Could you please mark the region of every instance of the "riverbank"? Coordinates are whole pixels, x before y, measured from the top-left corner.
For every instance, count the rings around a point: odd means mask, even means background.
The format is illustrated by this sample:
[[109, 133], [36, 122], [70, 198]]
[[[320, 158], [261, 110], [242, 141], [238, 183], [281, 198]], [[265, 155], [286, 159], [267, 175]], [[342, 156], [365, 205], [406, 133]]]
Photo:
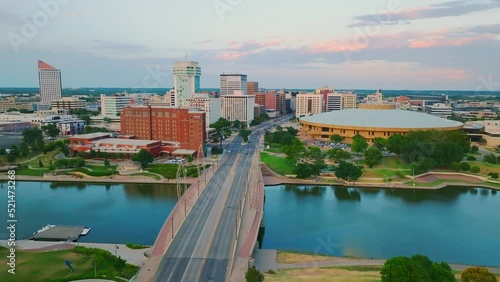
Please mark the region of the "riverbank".
[[[150, 177], [138, 176], [115, 175], [110, 177], [93, 177], [87, 176], [80, 178], [68, 175], [50, 176], [34, 176], [16, 175], [16, 180], [19, 181], [42, 182], [67, 182], [100, 183], [107, 183], [126, 184], [131, 183], [154, 184], [174, 184], [178, 183], [176, 179], [162, 180], [157, 180]], [[195, 182], [197, 178], [188, 178], [184, 179], [180, 179], [179, 183], [191, 184]], [[7, 181], [9, 180], [7, 175], [0, 175], [0, 181]]]
[[[260, 271], [265, 273], [266, 281], [327, 281], [322, 278], [327, 278], [336, 277], [335, 280], [327, 280], [330, 281], [372, 281], [380, 279], [380, 271], [386, 260], [382, 259], [357, 258], [349, 257], [335, 257], [320, 255], [272, 250], [258, 250], [256, 256], [255, 265]], [[450, 266], [456, 275], [456, 279], [460, 279], [460, 272], [472, 265], [450, 264]], [[500, 267], [485, 267], [491, 272], [495, 274], [500, 278]], [[299, 278], [301, 280], [293, 280]]]
[[340, 186], [348, 188], [362, 188], [385, 189], [408, 189], [431, 190], [439, 190], [449, 186], [466, 187], [478, 187], [487, 188], [500, 191], [500, 183], [486, 181], [481, 177], [462, 173], [442, 172], [430, 172], [415, 176], [415, 181], [410, 184], [399, 182], [389, 182], [385, 183], [375, 182], [351, 182], [327, 179], [319, 177], [319, 178], [308, 180], [293, 178], [282, 176], [271, 170], [262, 163], [264, 178], [264, 183], [266, 186], [289, 185], [325, 185]]

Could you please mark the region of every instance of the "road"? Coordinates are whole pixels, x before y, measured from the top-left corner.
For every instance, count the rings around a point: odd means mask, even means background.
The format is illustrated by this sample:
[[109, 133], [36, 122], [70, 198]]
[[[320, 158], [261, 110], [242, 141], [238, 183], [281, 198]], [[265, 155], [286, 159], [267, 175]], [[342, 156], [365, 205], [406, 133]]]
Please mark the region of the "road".
[[236, 137], [232, 143], [228, 144], [227, 158], [221, 165], [217, 172], [211, 179], [193, 208], [188, 215], [162, 260], [155, 277], [155, 281], [173, 281], [177, 282], [186, 281], [226, 281], [233, 253], [241, 202], [247, 179], [249, 166], [257, 145], [256, 138], [270, 125], [266, 124], [254, 128], [254, 132], [250, 137], [250, 142], [245, 145], [241, 144], [241, 137]]

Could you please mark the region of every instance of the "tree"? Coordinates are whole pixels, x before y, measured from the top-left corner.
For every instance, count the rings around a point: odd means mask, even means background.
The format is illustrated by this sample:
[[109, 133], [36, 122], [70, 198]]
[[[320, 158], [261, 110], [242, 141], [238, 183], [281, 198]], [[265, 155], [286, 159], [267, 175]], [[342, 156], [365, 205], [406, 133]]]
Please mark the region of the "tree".
[[251, 268], [250, 268], [246, 271], [245, 276], [246, 282], [260, 282], [264, 281], [265, 278], [263, 274], [258, 270], [254, 267], [253, 267]]
[[447, 263], [443, 262], [439, 263], [433, 263], [431, 270], [431, 280], [429, 281], [441, 281], [445, 282], [447, 281], [451, 282], [455, 282], [456, 280], [451, 268]]
[[287, 156], [288, 159], [294, 162], [295, 162], [298, 156], [305, 151], [305, 147], [303, 143], [298, 138], [294, 137], [292, 141], [291, 145], [282, 147], [282, 150]]
[[472, 146], [470, 151], [473, 153], [478, 152], [479, 151], [479, 147], [474, 145], [475, 146]]
[[23, 142], [20, 145], [19, 150], [19, 154], [24, 157], [28, 155], [29, 153], [29, 148], [27, 144]]
[[383, 158], [382, 152], [376, 147], [369, 147], [365, 152], [365, 161], [367, 165], [371, 168], [376, 164], [380, 162]]
[[83, 115], [79, 116], [80, 119], [84, 121], [85, 121], [86, 126], [87, 125], [91, 124], [91, 119], [89, 115]]
[[307, 156], [310, 158], [314, 160], [322, 158], [322, 153], [320, 148], [318, 147], [310, 147], [307, 152]]
[[252, 131], [244, 129], [240, 129], [239, 132], [239, 136], [241, 136], [244, 142], [248, 142], [248, 139], [252, 132]]
[[327, 156], [331, 159], [333, 159], [338, 162], [338, 161], [342, 160], [349, 159], [352, 157], [350, 153], [340, 148], [333, 148], [329, 150], [328, 149]]
[[361, 153], [365, 151], [368, 147], [369, 146], [367, 142], [361, 135], [357, 134], [352, 139], [351, 149], [354, 153], [355, 152]]
[[488, 269], [481, 267], [469, 267], [462, 272], [461, 277], [462, 281], [467, 282], [495, 282], [497, 281], [496, 276], [488, 271]]
[[470, 170], [472, 173], [479, 173], [480, 171], [480, 167], [476, 166], [472, 166]]
[[31, 147], [32, 151], [36, 152], [38, 151], [42, 151], [44, 146], [43, 134], [42, 130], [36, 127], [32, 128], [26, 129], [22, 132], [23, 138], [22, 142], [27, 144], [26, 145], [30, 147]]
[[219, 147], [212, 147], [211, 152], [214, 155], [221, 154], [223, 153], [223, 149], [222, 149]]
[[112, 119], [108, 117], [104, 117], [103, 120], [103, 122], [108, 123], [112, 122]]
[[154, 160], [150, 152], [147, 151], [143, 149], [141, 149], [136, 155], [132, 157], [132, 160], [137, 162], [141, 163], [142, 167], [144, 168]]
[[48, 124], [44, 126], [43, 125], [42, 129], [45, 134], [50, 137], [53, 138], [57, 137], [60, 133], [60, 131], [58, 127], [56, 125], [52, 124]]
[[44, 166], [42, 161], [40, 158], [39, 160], [38, 164], [39, 162], [39, 167], [42, 168]]
[[314, 166], [308, 163], [299, 163], [294, 169], [294, 173], [296, 174], [297, 178], [303, 179], [311, 177], [314, 173]]
[[404, 146], [407, 142], [406, 137], [400, 134], [393, 134], [388, 138], [386, 143], [386, 147], [389, 152], [394, 153], [400, 156], [403, 152], [403, 148]]
[[343, 137], [342, 136], [338, 134], [335, 134], [331, 136], [330, 139], [331, 141], [335, 143], [339, 143], [343, 141]]
[[104, 161], [104, 166], [106, 167], [110, 167], [110, 163], [108, 159], [106, 158]]
[[188, 163], [191, 163], [193, 161], [193, 157], [190, 155], [188, 155], [187, 158], [186, 157]]
[[373, 139], [373, 144], [381, 151], [386, 149], [388, 141], [386, 139], [379, 137], [377, 137]]
[[335, 173], [336, 177], [349, 181], [354, 181], [358, 179], [362, 174], [362, 169], [357, 166], [351, 163], [345, 162], [341, 162], [338, 167]]
[[445, 263], [440, 263], [432, 262], [428, 257], [421, 255], [416, 255], [410, 258], [401, 256], [392, 258], [386, 261], [380, 273], [383, 282], [393, 281], [424, 282], [430, 281], [451, 282], [455, 281], [454, 275], [449, 265]]
[[464, 171], [469, 171], [471, 168], [470, 164], [466, 162], [461, 162], [463, 163], [460, 163], [461, 170]]

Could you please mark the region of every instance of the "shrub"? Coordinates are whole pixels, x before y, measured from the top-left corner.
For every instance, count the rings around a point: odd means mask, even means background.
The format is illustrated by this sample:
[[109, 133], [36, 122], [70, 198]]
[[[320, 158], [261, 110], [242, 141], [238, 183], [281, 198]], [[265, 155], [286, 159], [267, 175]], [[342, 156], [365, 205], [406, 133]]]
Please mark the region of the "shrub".
[[468, 156], [467, 159], [469, 161], [475, 161], [478, 159], [474, 156]]
[[488, 173], [489, 176], [494, 179], [498, 179], [499, 177], [499, 173], [493, 172]]
[[480, 151], [479, 150], [478, 146], [472, 146], [470, 151], [473, 153], [476, 152]]
[[260, 282], [264, 281], [264, 275], [258, 270], [254, 267], [247, 269], [245, 276], [246, 282]]
[[471, 168], [470, 164], [466, 162], [462, 162], [461, 164], [460, 162], [460, 167], [462, 171], [469, 171]]
[[480, 267], [471, 267], [464, 270], [461, 275], [462, 281], [467, 282], [495, 282], [497, 281], [496, 276], [488, 271], [488, 269]]
[[460, 171], [461, 169], [460, 164], [456, 162], [454, 162], [450, 165], [450, 169], [456, 171]]
[[473, 173], [479, 173], [480, 172], [480, 168], [478, 166], [475, 166], [471, 167], [470, 171]]

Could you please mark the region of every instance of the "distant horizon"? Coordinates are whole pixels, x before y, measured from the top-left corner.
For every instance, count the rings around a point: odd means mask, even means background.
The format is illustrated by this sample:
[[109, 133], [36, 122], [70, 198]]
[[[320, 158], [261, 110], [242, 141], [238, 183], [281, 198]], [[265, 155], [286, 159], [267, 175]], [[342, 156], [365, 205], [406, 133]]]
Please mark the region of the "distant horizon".
[[[387, 91], [412, 91], [416, 92], [420, 91], [429, 92], [435, 91], [458, 92], [470, 92], [485, 93], [500, 94], [500, 90], [496, 91], [484, 90], [460, 89], [382, 89], [382, 92]], [[325, 87], [333, 88], [336, 91], [376, 91], [382, 88], [337, 88], [326, 86], [311, 88], [289, 88], [283, 87], [273, 88], [259, 87], [259, 89], [274, 90], [278, 90], [283, 89], [288, 90], [292, 90], [309, 91], [319, 89]], [[63, 90], [93, 89], [171, 89], [174, 87], [101, 87], [103, 86], [95, 87], [85, 86], [83, 87], [62, 87]], [[8, 87], [0, 86], [0, 90], [5, 89], [39, 89], [39, 86], [15, 87]], [[220, 90], [220, 87], [202, 87], [201, 90]]]

